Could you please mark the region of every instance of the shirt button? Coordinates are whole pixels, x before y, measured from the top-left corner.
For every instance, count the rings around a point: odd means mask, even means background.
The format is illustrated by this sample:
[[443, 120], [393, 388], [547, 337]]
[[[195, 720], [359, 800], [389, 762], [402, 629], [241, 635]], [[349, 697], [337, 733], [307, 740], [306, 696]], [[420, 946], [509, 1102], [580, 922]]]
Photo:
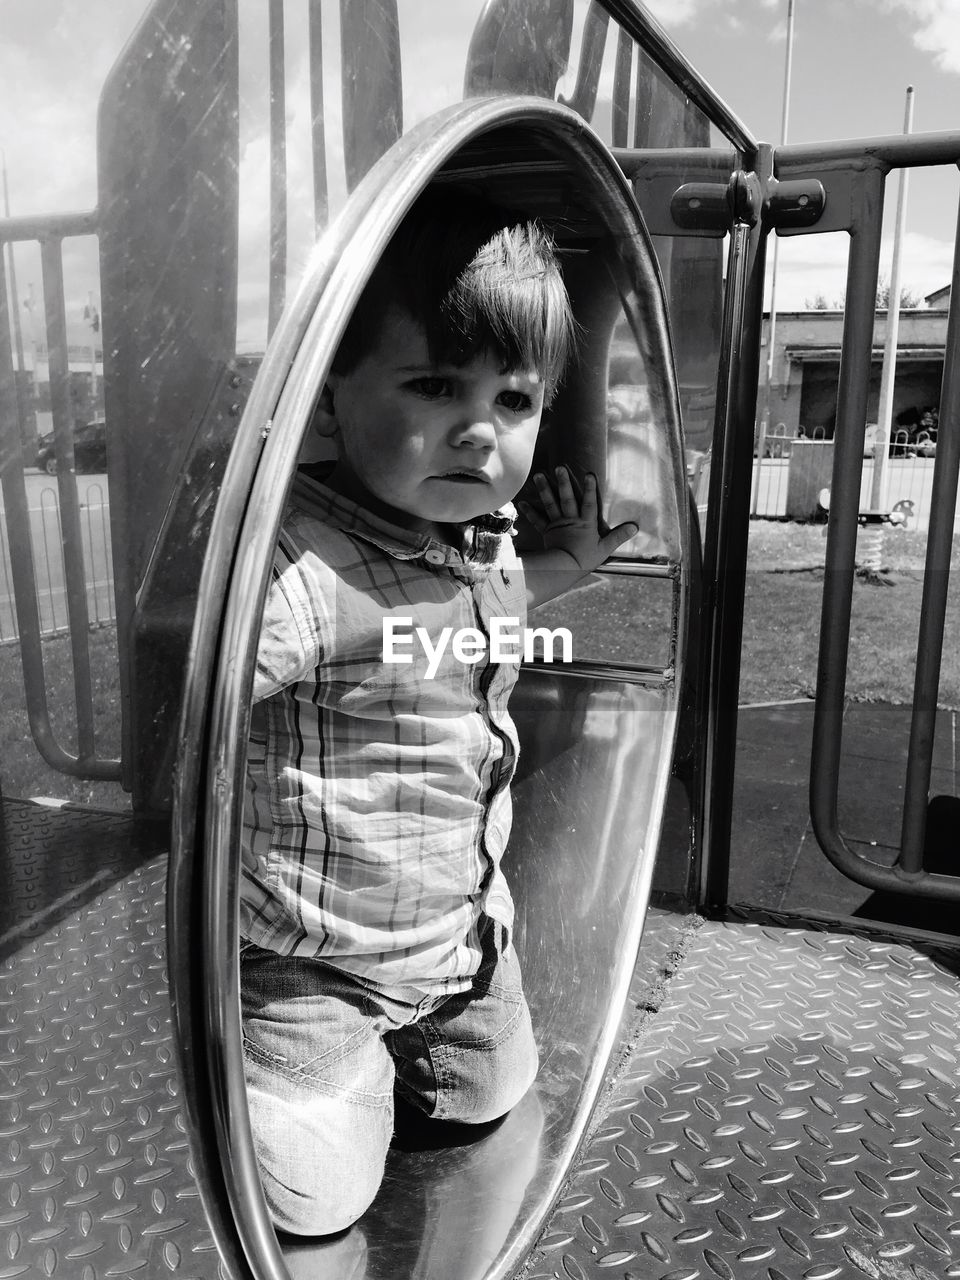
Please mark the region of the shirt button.
[[425, 554], [426, 561], [435, 565], [439, 565], [445, 563], [446, 558], [445, 553], [438, 549], [428, 549]]

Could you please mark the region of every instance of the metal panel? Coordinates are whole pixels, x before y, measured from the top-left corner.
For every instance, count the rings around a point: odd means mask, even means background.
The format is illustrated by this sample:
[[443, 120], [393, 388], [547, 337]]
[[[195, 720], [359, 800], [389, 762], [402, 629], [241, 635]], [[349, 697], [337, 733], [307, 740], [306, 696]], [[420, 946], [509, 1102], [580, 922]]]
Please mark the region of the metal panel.
[[957, 1065], [960, 1058], [960, 952], [902, 943], [869, 932], [854, 937], [770, 918], [763, 923], [706, 923], [689, 937], [660, 1007], [645, 1019], [588, 1145], [524, 1274], [525, 1280], [693, 1280], [697, 1277], [763, 1280], [959, 1276]]
[[464, 85], [464, 97], [495, 93], [532, 94], [552, 99], [556, 93], [556, 87], [568, 64], [573, 25], [573, 0], [487, 0], [470, 42]]
[[[125, 735], [123, 758], [136, 805], [148, 803], [149, 781], [156, 773], [154, 717], [169, 694], [141, 677], [129, 642], [139, 593], [164, 515], [191, 441], [222, 372], [235, 353], [237, 236], [237, 71], [236, 0], [218, 0], [199, 6], [184, 0], [156, 0], [105, 84], [98, 123], [101, 277], [103, 312], [105, 408], [111, 445], [111, 520], [114, 546], [124, 550], [115, 562]], [[190, 48], [190, 58], [172, 52]]]
[[224, 1276], [193, 1177], [171, 1032], [163, 923], [165, 832], [123, 816], [52, 810], [8, 800], [1, 811], [0, 856], [4, 887], [0, 916], [0, 1275], [92, 1280], [129, 1275], [209, 1280]]
[[340, 13], [343, 66], [342, 81], [345, 161], [348, 187], [351, 191], [369, 169], [400, 136], [403, 131], [399, 26], [396, 0], [340, 0]]

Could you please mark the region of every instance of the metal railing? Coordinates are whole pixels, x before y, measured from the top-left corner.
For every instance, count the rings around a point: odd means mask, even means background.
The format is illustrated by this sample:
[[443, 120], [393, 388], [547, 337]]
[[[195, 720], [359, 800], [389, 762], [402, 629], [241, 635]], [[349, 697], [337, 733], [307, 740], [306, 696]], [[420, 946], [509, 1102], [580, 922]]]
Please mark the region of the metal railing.
[[[91, 613], [80, 506], [73, 470], [73, 417], [71, 408], [63, 267], [63, 243], [67, 238], [91, 235], [96, 229], [96, 213], [86, 213], [0, 220], [0, 421], [8, 425], [0, 445], [0, 479], [8, 544], [4, 554], [4, 577], [14, 603], [22, 660], [26, 705], [31, 731], [41, 756], [51, 766], [69, 775], [112, 781], [120, 779], [120, 761], [97, 757], [89, 640]], [[56, 522], [59, 557], [46, 524], [42, 526], [39, 557], [32, 537], [21, 432], [22, 409], [15, 365], [6, 275], [7, 245], [24, 241], [39, 242], [43, 283], [43, 298], [55, 450], [58, 464]], [[61, 747], [50, 721], [42, 644], [55, 616], [70, 636], [76, 714], [77, 754]], [[63, 608], [44, 617], [40, 606], [49, 598], [55, 576], [62, 576]], [[96, 617], [98, 597], [94, 594], [92, 614]], [[38, 562], [46, 582], [40, 584]]]
[[[753, 466], [751, 514], [755, 518], [809, 520], [825, 514], [825, 509], [818, 513], [814, 502], [796, 504], [792, 490], [795, 473], [802, 470], [802, 450], [808, 442], [833, 444], [822, 425], [800, 435], [790, 435], [782, 422], [758, 435]], [[889, 447], [890, 463], [888, 473], [889, 511], [896, 514], [895, 522], [904, 529], [928, 530], [933, 500], [933, 479], [935, 468], [936, 442], [916, 438], [904, 429], [897, 429], [891, 436]], [[868, 439], [863, 450], [859, 505], [862, 512], [870, 507], [875, 454]]]
[[[28, 509], [35, 518], [31, 522], [30, 538], [36, 578], [40, 636], [45, 639], [66, 634], [71, 630], [63, 551], [63, 527], [57, 490], [46, 485], [34, 494], [38, 504]], [[80, 525], [84, 570], [83, 575], [90, 627], [96, 629], [116, 622], [111, 542], [109, 527], [109, 503], [102, 484], [94, 482], [86, 486], [84, 499], [79, 504]], [[10, 541], [5, 520], [0, 520], [0, 645], [16, 643], [20, 638], [14, 591]]]
[[957, 232], [932, 489], [899, 854], [895, 866], [884, 865], [856, 852], [845, 840], [838, 823], [838, 791], [862, 470], [885, 179], [891, 168], [960, 162], [960, 134], [935, 134], [830, 144], [820, 147], [786, 147], [776, 154], [780, 173], [822, 171], [829, 192], [831, 184], [845, 196], [850, 244], [824, 584], [818, 678], [811, 759], [810, 804], [814, 831], [824, 852], [843, 874], [868, 887], [960, 902], [960, 878], [923, 871], [924, 838], [930, 785], [960, 460], [960, 221]]

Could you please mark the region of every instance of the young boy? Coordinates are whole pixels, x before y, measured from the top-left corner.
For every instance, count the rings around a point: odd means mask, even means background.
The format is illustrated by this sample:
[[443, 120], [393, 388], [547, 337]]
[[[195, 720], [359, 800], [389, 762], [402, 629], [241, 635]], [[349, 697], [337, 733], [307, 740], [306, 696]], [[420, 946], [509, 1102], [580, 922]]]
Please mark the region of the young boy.
[[385, 661], [384, 628], [424, 628], [435, 644], [444, 629], [489, 637], [494, 618], [525, 623], [526, 609], [566, 589], [606, 559], [637, 527], [602, 531], [596, 482], [589, 476], [579, 497], [566, 471], [534, 478], [539, 501], [523, 508], [545, 546], [521, 564], [512, 546], [512, 500], [528, 477], [543, 408], [561, 376], [575, 328], [551, 242], [537, 225], [513, 220], [467, 196], [428, 193], [408, 214], [371, 278], [334, 359], [313, 425], [337, 445], [333, 469], [300, 468], [281, 533], [259, 646], [249, 747], [241, 901], [243, 1022], [251, 1120], [266, 1198], [279, 1228], [303, 1235], [341, 1231], [363, 1213], [378, 1189], [392, 1132], [394, 1090], [432, 1118], [479, 1124], [509, 1112], [536, 1077], [537, 1054], [511, 936], [513, 905], [499, 864], [510, 830], [510, 790], [519, 744], [506, 704], [519, 667], [451, 643], [433, 661], [412, 642], [400, 660]]

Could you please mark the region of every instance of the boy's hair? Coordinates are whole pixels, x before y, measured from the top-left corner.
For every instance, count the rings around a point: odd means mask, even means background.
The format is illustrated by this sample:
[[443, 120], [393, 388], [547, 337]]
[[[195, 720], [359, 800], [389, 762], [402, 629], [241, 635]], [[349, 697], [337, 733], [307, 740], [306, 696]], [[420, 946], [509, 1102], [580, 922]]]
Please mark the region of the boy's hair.
[[491, 205], [467, 192], [439, 189], [426, 191], [408, 211], [376, 266], [351, 317], [332, 363], [333, 372], [349, 373], [377, 339], [382, 318], [391, 306], [402, 306], [425, 331], [431, 361], [459, 366], [488, 350], [501, 358], [503, 372], [536, 369], [544, 383], [546, 401], [552, 397], [574, 344], [575, 323], [552, 240], [540, 224]]

